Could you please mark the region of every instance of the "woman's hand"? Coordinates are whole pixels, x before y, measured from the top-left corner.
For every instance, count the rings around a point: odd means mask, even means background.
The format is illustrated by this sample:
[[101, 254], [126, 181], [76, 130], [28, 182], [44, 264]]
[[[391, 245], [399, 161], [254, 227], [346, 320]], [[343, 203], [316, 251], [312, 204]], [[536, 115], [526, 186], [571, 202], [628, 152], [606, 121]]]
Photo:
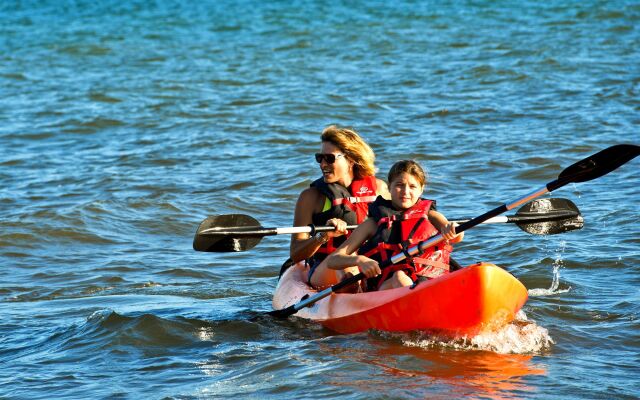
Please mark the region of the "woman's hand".
[[335, 226], [336, 228], [335, 230], [326, 232], [328, 237], [338, 237], [346, 234], [347, 232], [347, 224], [346, 222], [342, 220], [337, 218], [334, 218], [327, 221], [327, 226]]

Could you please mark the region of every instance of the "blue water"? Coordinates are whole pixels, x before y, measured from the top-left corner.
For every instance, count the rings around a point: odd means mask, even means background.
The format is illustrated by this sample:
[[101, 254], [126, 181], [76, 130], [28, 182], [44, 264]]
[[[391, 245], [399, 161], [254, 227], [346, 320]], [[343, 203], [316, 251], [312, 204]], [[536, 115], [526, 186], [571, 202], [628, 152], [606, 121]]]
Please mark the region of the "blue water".
[[319, 173], [311, 155], [319, 149], [319, 132], [331, 123], [355, 127], [375, 150], [381, 178], [396, 159], [415, 158], [429, 169], [427, 194], [449, 218], [474, 216], [545, 185], [567, 166], [615, 143], [640, 143], [640, 3], [632, 1], [464, 2], [231, 2], [55, 1], [7, 1], [0, 4], [0, 367], [0, 399], [93, 398], [459, 398], [639, 398], [640, 302], [639, 158], [595, 181], [565, 186], [552, 195], [575, 201], [585, 220], [585, 228], [560, 235], [532, 236], [509, 224], [470, 229], [455, 256], [463, 264], [485, 259], [506, 268], [526, 285], [531, 295], [517, 322], [492, 336], [448, 343], [420, 333], [337, 335], [295, 317], [284, 321], [267, 318], [279, 268], [288, 255], [288, 237], [268, 237], [248, 253], [195, 253], [190, 246], [197, 226], [207, 215], [241, 213], [252, 215], [265, 226], [290, 226], [297, 196]]

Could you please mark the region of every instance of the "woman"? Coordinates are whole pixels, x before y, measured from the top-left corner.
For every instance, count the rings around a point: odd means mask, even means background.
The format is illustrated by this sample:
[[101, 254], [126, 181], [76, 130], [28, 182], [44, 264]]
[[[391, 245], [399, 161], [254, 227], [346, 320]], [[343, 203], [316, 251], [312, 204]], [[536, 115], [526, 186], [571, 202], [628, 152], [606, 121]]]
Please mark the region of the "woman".
[[[421, 198], [426, 182], [425, 173], [417, 162], [410, 160], [396, 162], [391, 168], [388, 177], [391, 200], [379, 198], [370, 206], [369, 216], [334, 253], [327, 257], [321, 267], [335, 270], [356, 267], [367, 276], [366, 290], [382, 290], [412, 285], [421, 277], [432, 278], [449, 271], [449, 254], [452, 249], [449, 243], [462, 241], [463, 233], [455, 234], [455, 224], [449, 222], [445, 216], [435, 210], [435, 202]], [[380, 264], [391, 257], [440, 232], [446, 240], [416, 256], [412, 256], [381, 271]]]
[[367, 143], [353, 130], [332, 125], [322, 131], [320, 153], [314, 154], [323, 175], [300, 194], [296, 204], [293, 225], [298, 226], [312, 225], [319, 226], [331, 225], [336, 227], [335, 231], [324, 232], [312, 235], [306, 233], [294, 234], [291, 239], [290, 256], [293, 262], [306, 260], [309, 267], [309, 283], [316, 288], [327, 287], [339, 282], [349, 270], [329, 270], [317, 267], [324, 258], [343, 242], [348, 233], [345, 226], [359, 224], [365, 220], [368, 212], [368, 204], [374, 201], [379, 194], [388, 197], [388, 189], [386, 183], [379, 179], [375, 178], [374, 153]]

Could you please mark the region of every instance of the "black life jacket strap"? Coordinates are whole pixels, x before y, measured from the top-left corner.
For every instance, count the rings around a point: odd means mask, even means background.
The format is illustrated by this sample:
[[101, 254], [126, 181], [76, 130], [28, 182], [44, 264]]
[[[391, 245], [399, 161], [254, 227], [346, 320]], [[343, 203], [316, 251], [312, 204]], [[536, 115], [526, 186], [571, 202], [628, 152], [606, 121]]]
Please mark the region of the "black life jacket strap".
[[426, 218], [420, 218], [419, 220], [414, 226], [409, 234], [407, 238], [407, 241], [411, 240], [415, 234], [420, 225], [424, 222]]
[[413, 257], [409, 254], [408, 250], [411, 245], [411, 240], [415, 234], [420, 225], [424, 222], [425, 218], [420, 218], [416, 224], [413, 227], [408, 236], [406, 240], [403, 240], [400, 244], [401, 249], [406, 258], [407, 261], [415, 271], [416, 267], [414, 263]]

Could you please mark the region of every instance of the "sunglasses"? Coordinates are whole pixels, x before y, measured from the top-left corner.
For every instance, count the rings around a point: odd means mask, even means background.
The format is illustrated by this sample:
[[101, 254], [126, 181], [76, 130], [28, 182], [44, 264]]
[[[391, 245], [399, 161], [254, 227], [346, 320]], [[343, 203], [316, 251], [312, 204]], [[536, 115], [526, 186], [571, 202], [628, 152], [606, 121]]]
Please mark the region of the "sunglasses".
[[336, 159], [340, 157], [344, 157], [344, 154], [330, 154], [332, 153], [327, 154], [319, 153], [315, 153], [315, 159], [317, 163], [321, 163], [323, 159], [329, 164], [333, 164], [336, 160]]

